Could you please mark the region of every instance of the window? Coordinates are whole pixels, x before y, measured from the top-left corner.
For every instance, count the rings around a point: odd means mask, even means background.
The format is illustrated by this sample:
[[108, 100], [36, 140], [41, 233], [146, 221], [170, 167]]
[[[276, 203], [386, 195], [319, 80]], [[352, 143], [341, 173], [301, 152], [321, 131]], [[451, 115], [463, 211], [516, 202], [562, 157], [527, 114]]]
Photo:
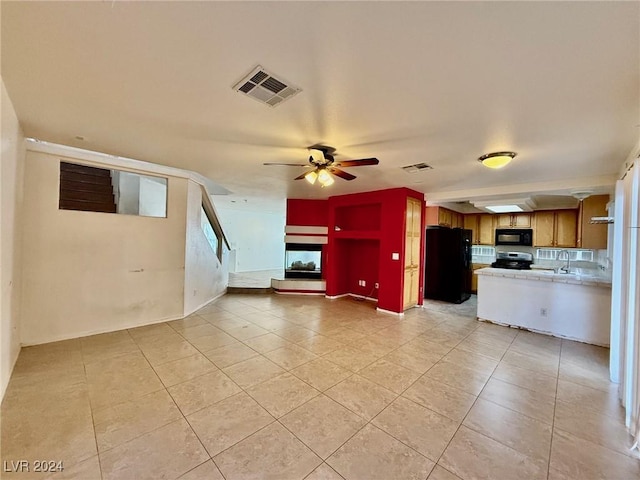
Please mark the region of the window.
[[210, 219], [204, 207], [205, 206], [201, 206], [201, 227], [204, 234], [213, 251], [219, 259], [221, 259], [220, 238], [220, 233], [215, 230], [213, 226], [214, 221], [213, 223]]
[[167, 178], [158, 177], [123, 171], [70, 163], [62, 161], [60, 165], [59, 200], [59, 209], [111, 213], [152, 217], [167, 217]]

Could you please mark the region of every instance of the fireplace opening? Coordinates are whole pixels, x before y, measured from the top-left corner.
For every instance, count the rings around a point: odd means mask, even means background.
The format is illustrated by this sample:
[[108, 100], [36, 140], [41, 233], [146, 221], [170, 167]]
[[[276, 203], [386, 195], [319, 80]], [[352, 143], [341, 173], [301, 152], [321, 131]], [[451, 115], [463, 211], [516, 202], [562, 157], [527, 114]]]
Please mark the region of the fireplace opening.
[[322, 245], [310, 244], [303, 244], [287, 243], [285, 249], [285, 278], [318, 279], [322, 279]]

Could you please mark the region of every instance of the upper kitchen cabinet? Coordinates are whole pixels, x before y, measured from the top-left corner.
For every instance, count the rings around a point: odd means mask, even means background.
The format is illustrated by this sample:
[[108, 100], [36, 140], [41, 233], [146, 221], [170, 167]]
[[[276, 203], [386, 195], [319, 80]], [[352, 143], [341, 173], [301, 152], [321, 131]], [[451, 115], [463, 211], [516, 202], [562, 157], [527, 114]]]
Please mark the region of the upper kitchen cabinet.
[[440, 207], [436, 207], [438, 208], [438, 225], [452, 227], [453, 218], [452, 211], [445, 208]]
[[577, 244], [578, 248], [593, 249], [607, 249], [607, 239], [608, 229], [606, 224], [590, 224], [591, 217], [604, 217], [608, 215], [606, 206], [609, 200], [609, 195], [597, 195], [586, 198], [580, 204], [579, 214]]
[[495, 228], [532, 228], [532, 214], [528, 213], [515, 213], [513, 214], [504, 214], [496, 215], [496, 221]]
[[539, 247], [552, 247], [575, 248], [576, 244], [578, 227], [578, 215], [577, 210], [558, 210], [556, 211], [539, 211], [535, 212], [533, 225], [534, 235], [534, 246]]
[[429, 226], [435, 225], [444, 226], [452, 228], [464, 228], [464, 215], [443, 207], [433, 206], [428, 206], [426, 209], [426, 225]]
[[468, 214], [464, 216], [463, 228], [468, 229], [472, 231], [472, 240], [473, 244], [484, 245], [494, 245], [494, 215], [488, 214]]

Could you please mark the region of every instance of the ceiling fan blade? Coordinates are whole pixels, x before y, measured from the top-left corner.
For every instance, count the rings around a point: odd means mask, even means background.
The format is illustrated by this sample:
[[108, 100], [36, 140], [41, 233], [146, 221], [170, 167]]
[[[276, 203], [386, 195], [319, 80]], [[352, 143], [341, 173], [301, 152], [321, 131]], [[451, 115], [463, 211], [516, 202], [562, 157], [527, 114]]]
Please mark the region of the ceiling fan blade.
[[360, 166], [375, 165], [379, 164], [379, 160], [376, 158], [365, 158], [367, 159], [346, 160], [337, 162], [333, 164], [334, 166], [345, 167], [353, 167]]
[[300, 180], [305, 178], [305, 176], [311, 171], [307, 171], [295, 178], [293, 179], [296, 180]]
[[281, 163], [272, 163], [266, 162], [268, 163], [263, 163], [263, 165], [272, 166], [291, 166], [302, 167], [306, 167], [309, 165], [307, 164], [301, 164]]
[[354, 179], [358, 177], [339, 169], [332, 167], [326, 169], [333, 174], [339, 177], [349, 181]]

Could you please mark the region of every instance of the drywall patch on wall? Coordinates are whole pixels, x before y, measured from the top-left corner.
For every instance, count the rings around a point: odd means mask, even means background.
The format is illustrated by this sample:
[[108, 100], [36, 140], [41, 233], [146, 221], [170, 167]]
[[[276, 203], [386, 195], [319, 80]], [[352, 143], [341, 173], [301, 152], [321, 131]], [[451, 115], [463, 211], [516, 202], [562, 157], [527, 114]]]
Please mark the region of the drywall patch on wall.
[[23, 196], [24, 159], [25, 153], [24, 138], [14, 109], [1, 77], [1, 142], [0, 187], [1, 206], [0, 215], [0, 284], [1, 288], [0, 303], [0, 401], [3, 397], [14, 366], [20, 351], [20, 328], [21, 248], [21, 215]]

